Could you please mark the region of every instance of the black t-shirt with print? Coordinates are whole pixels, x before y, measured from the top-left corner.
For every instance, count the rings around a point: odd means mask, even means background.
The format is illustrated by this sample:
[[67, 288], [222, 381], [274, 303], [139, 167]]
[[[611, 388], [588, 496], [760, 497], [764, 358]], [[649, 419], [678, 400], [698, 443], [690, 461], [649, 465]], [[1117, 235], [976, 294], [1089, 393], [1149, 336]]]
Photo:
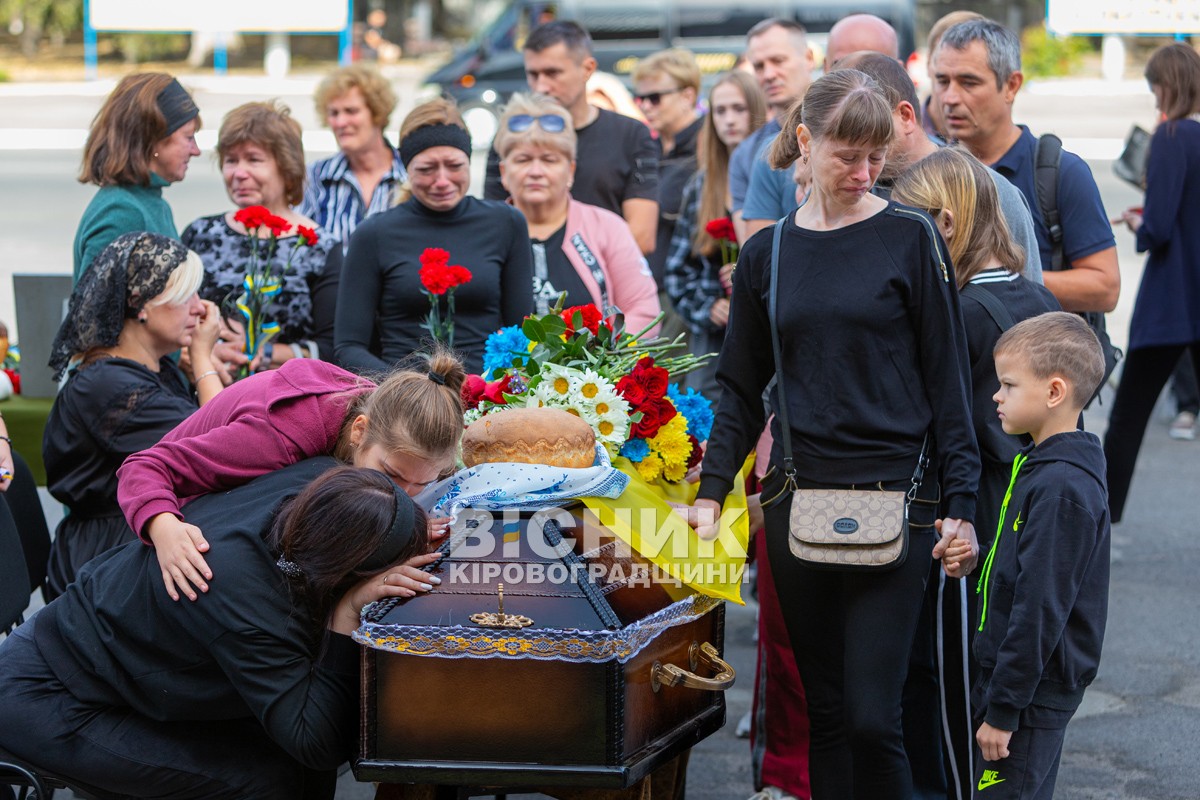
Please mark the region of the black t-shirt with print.
[[555, 304], [560, 294], [566, 292], [565, 308], [593, 303], [593, 299], [585, 284], [563, 250], [565, 231], [565, 224], [544, 241], [531, 240], [533, 252], [533, 281], [535, 313], [546, 314]]

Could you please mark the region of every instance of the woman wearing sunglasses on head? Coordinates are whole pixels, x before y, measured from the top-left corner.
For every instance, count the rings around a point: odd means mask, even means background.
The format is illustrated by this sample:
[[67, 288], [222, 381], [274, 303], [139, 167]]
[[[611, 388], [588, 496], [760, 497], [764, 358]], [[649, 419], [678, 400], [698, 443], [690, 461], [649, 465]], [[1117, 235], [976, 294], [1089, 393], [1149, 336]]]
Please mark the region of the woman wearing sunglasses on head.
[[526, 217], [533, 249], [533, 295], [537, 313], [545, 313], [565, 291], [565, 307], [592, 303], [603, 310], [613, 305], [625, 315], [626, 329], [637, 333], [656, 317], [660, 310], [656, 285], [639, 248], [624, 219], [614, 213], [573, 200], [570, 193], [575, 171], [577, 139], [568, 112], [549, 96], [515, 94], [506, 107], [494, 145], [499, 156], [502, 182], [516, 208]]
[[[431, 311], [429, 297], [422, 291], [420, 258], [427, 248], [447, 250], [451, 264], [466, 266], [472, 279], [454, 290], [454, 349], [461, 354], [469, 372], [480, 372], [486, 337], [499, 328], [520, 323], [531, 310], [532, 257], [527, 227], [521, 215], [505, 204], [469, 196], [471, 140], [458, 110], [451, 101], [439, 99], [418, 106], [405, 118], [400, 131], [400, 155], [408, 174], [396, 207], [363, 221], [351, 237], [340, 278], [335, 323], [335, 354], [339, 364], [357, 373], [385, 372], [417, 349], [430, 335], [423, 325]], [[380, 347], [373, 352], [372, 343], [377, 336]], [[446, 300], [441, 300], [442, 314], [446, 313]]]

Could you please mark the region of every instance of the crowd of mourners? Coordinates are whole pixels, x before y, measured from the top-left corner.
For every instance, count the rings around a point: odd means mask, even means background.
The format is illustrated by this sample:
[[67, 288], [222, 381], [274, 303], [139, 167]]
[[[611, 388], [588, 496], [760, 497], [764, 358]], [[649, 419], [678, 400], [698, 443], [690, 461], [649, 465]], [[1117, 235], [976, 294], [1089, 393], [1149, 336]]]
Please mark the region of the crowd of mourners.
[[[49, 490], [68, 510], [55, 535], [43, 590], [49, 604], [0, 643], [0, 755], [55, 769], [99, 797], [327, 797], [355, 738], [359, 656], [350, 636], [366, 603], [430, 591], [439, 580], [423, 568], [449, 520], [430, 518], [410, 498], [455, 469], [465, 375], [481, 372], [488, 335], [556, 305], [592, 305], [718, 357], [685, 380], [714, 401], [716, 416], [687, 520], [705, 537], [748, 454], [759, 452], [752, 484], [759, 657], [750, 727], [756, 798], [1052, 797], [1066, 726], [1098, 668], [1107, 607], [1109, 525], [1122, 519], [1140, 443], [1158, 395], [1183, 357], [1200, 373], [1200, 228], [1200, 101], [1200, 54], [1180, 42], [1156, 51], [1144, 72], [1161, 116], [1149, 153], [1144, 204], [1111, 221], [1085, 161], [1012, 119], [1023, 78], [1018, 36], [974, 12], [952, 12], [929, 31], [930, 98], [921, 102], [887, 21], [857, 13], [833, 25], [819, 69], [802, 25], [773, 17], [749, 29], [740, 67], [706, 81], [693, 53], [676, 47], [642, 59], [630, 75], [639, 119], [593, 105], [586, 88], [597, 67], [587, 31], [562, 19], [537, 26], [522, 43], [528, 88], [505, 105], [479, 194], [470, 193], [472, 138], [455, 103], [441, 98], [417, 105], [388, 138], [397, 98], [387, 80], [367, 64], [338, 68], [319, 84], [314, 103], [338, 143], [336, 155], [306, 164], [300, 126], [278, 101], [244, 103], [222, 119], [215, 148], [230, 204], [179, 229], [162, 190], [186, 178], [202, 116], [191, 96], [171, 75], [143, 72], [121, 80], [92, 123], [79, 180], [98, 186], [73, 241], [75, 288], [49, 364], [63, 382], [47, 423], [43, 451]], [[820, 570], [790, 552], [788, 498], [799, 489], [908, 490], [908, 555], [891, 571]], [[1118, 359], [1102, 324], [1121, 291], [1113, 224], [1127, 224], [1148, 257], [1104, 443], [1079, 427]], [[260, 205], [280, 221], [273, 258], [290, 264], [268, 306], [279, 332], [253, 353], [236, 302], [267, 231], [239, 213]], [[454, 351], [430, 342], [420, 256], [439, 247], [472, 275], [455, 293]], [[0, 435], [0, 490], [10, 487], [16, 455]]]

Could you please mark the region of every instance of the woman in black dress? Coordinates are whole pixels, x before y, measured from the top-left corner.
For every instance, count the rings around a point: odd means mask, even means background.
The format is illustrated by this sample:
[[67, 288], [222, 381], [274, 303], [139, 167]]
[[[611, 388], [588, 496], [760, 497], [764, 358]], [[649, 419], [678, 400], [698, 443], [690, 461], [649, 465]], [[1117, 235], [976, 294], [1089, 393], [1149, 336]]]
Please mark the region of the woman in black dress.
[[[409, 174], [399, 206], [365, 220], [353, 233], [340, 275], [335, 327], [335, 346], [339, 365], [359, 373], [385, 372], [420, 347], [430, 334], [421, 326], [430, 311], [429, 299], [421, 290], [420, 257], [428, 247], [448, 251], [450, 262], [467, 268], [473, 277], [455, 290], [454, 348], [459, 351], [469, 372], [480, 372], [486, 338], [501, 327], [519, 324], [533, 309], [532, 282], [532, 253], [526, 221], [510, 205], [469, 197], [471, 139], [455, 106], [447, 100], [433, 100], [414, 109], [401, 126], [400, 154]], [[377, 334], [379, 348], [372, 347]]]
[[[197, 297], [203, 274], [201, 259], [177, 241], [155, 233], [126, 233], [104, 249], [83, 274], [70, 299], [69, 312], [56, 337], [50, 362], [56, 378], [70, 372], [54, 403], [44, 432], [43, 453], [49, 490], [69, 511], [58, 527], [49, 563], [49, 595], [60, 595], [82, 565], [101, 552], [136, 538], [125, 522], [118, 505], [116, 471], [127, 456], [152, 445], [221, 389], [222, 384], [213, 365], [212, 352], [219, 328], [216, 306]], [[186, 347], [196, 388], [169, 356]]]

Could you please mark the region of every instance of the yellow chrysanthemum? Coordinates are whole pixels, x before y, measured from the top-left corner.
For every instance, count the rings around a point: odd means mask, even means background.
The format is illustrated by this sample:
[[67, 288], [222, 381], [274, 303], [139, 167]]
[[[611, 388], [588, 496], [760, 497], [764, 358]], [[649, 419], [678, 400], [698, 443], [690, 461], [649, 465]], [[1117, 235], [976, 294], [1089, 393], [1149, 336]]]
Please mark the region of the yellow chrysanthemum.
[[686, 477], [687, 471], [687, 464], [685, 462], [678, 464], [668, 464], [664, 466], [663, 476], [666, 480], [677, 483], [682, 481]]
[[652, 482], [656, 480], [662, 472], [664, 466], [661, 458], [653, 452], [652, 452], [635, 465], [640, 476], [647, 482]]
[[655, 437], [648, 440], [652, 451], [657, 451], [665, 463], [672, 465], [685, 464], [691, 455], [692, 445], [686, 434], [687, 421], [683, 415], [678, 414], [661, 427]]

